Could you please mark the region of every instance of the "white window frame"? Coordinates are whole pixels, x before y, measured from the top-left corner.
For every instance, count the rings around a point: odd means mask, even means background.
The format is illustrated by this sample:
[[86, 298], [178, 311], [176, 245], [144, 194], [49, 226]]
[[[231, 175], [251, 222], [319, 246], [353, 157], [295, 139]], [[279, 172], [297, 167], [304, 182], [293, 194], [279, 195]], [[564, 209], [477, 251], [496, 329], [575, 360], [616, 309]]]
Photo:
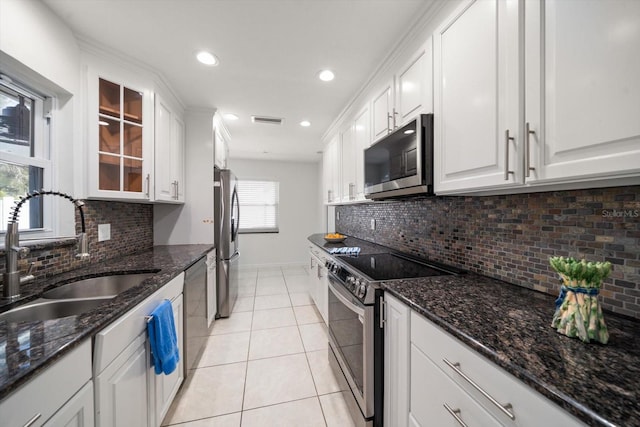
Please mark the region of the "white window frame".
[[[240, 225], [238, 233], [243, 234], [279, 233], [279, 210], [280, 202], [279, 193], [280, 181], [269, 179], [247, 178], [248, 179], [238, 179], [238, 187], [240, 188], [243, 182], [247, 182], [268, 183], [275, 184], [275, 194], [276, 198], [275, 202], [271, 204], [267, 203], [251, 203], [251, 201], [247, 202], [245, 197], [239, 193], [238, 197], [239, 201], [240, 215]], [[266, 226], [260, 227], [253, 227], [249, 228], [243, 227], [243, 223], [246, 224], [247, 214], [245, 207], [246, 205], [263, 206], [273, 206], [275, 209], [275, 227], [270, 227]]]
[[[6, 152], [0, 150], [0, 161], [25, 166], [33, 166], [43, 169], [43, 189], [51, 189], [53, 182], [53, 169], [50, 157], [51, 153], [51, 126], [50, 122], [51, 114], [55, 104], [55, 98], [46, 97], [24, 85], [15, 83], [12, 79], [3, 75], [0, 79], [0, 84], [33, 100], [34, 115], [33, 134], [33, 157], [29, 157]], [[20, 230], [21, 240], [46, 238], [54, 236], [54, 203], [50, 197], [42, 197], [43, 228], [25, 229]], [[0, 236], [4, 242], [5, 231], [9, 218], [0, 218]]]

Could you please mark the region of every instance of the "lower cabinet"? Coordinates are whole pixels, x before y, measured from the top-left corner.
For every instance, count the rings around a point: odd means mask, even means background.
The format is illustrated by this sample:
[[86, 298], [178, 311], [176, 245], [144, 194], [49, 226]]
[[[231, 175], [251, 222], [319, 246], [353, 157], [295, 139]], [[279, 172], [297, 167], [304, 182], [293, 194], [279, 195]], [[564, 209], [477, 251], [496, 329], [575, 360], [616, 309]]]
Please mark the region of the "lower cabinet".
[[18, 427], [27, 425], [32, 427], [45, 426], [93, 426], [93, 397], [91, 375], [91, 340], [86, 340], [51, 366], [19, 388], [6, 398], [0, 402], [0, 426]]
[[315, 304], [325, 323], [328, 325], [328, 283], [327, 270], [325, 266], [326, 258], [315, 246], [310, 246], [310, 251], [309, 255], [310, 259], [309, 288], [309, 293]]
[[[99, 333], [95, 336], [94, 354], [95, 418], [97, 427], [118, 427], [122, 426], [155, 427], [160, 425], [184, 378], [183, 353], [183, 296], [184, 274], [181, 274]], [[146, 317], [165, 299], [171, 300], [181, 359], [175, 371], [168, 375], [156, 375], [151, 364], [152, 358], [146, 328]]]
[[397, 299], [387, 293], [385, 299], [384, 425], [397, 427], [458, 426], [490, 426], [535, 427], [543, 425], [568, 427], [583, 426], [582, 422], [458, 340]]

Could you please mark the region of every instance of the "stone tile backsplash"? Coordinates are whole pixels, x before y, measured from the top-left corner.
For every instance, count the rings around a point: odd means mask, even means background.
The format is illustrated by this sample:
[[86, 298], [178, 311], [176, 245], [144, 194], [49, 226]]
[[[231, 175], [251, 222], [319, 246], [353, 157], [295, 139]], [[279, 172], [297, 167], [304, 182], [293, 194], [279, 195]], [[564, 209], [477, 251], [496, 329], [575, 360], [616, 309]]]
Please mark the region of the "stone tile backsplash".
[[[614, 266], [611, 276], [605, 281], [601, 294], [603, 308], [640, 319], [640, 186], [623, 187], [496, 196], [473, 196], [418, 198], [340, 206], [336, 207], [336, 231], [421, 257], [435, 260], [518, 285], [555, 295], [559, 292], [559, 279], [549, 265], [548, 258], [552, 256], [570, 256], [595, 261], [609, 260]], [[376, 230], [370, 230], [371, 219], [376, 219]]]
[[[62, 241], [34, 247], [26, 258], [19, 261], [20, 269], [25, 272], [30, 262], [35, 262], [33, 273], [38, 277], [48, 277], [80, 267], [89, 263], [93, 263], [147, 249], [153, 247], [153, 205], [106, 201], [86, 200], [84, 209], [86, 230], [88, 235], [89, 244], [90, 260], [86, 261], [79, 261], [75, 257], [77, 247], [76, 242]], [[98, 224], [111, 224], [111, 239], [103, 242], [98, 242]], [[76, 232], [80, 234], [81, 226], [79, 214], [76, 209]], [[5, 270], [5, 259], [3, 255], [0, 259], [0, 272]]]

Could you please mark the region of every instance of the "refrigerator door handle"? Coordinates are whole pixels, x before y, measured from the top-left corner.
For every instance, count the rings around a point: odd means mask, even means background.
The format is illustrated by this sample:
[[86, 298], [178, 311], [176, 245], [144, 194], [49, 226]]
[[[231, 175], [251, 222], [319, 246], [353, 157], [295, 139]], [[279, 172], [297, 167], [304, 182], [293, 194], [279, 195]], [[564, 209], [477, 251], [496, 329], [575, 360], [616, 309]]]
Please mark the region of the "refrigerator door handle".
[[233, 255], [228, 261], [230, 263], [234, 261], [239, 258], [240, 254], [240, 252], [235, 252]]
[[[231, 221], [231, 225], [232, 241], [236, 240], [238, 233], [240, 221], [240, 215], [239, 200], [237, 191], [237, 187], [234, 187], [232, 198], [231, 207], [231, 211], [230, 213], [232, 217]], [[234, 208], [236, 208], [237, 215], [234, 221], [233, 216]]]

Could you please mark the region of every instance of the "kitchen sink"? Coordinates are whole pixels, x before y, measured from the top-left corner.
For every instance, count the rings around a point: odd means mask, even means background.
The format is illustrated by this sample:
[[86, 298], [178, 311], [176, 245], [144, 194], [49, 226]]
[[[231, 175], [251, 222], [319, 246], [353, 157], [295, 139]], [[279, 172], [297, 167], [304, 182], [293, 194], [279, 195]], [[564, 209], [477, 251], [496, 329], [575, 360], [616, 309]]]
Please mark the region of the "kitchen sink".
[[70, 299], [85, 298], [108, 297], [114, 297], [123, 292], [131, 288], [136, 286], [156, 273], [136, 273], [134, 274], [124, 274], [95, 277], [81, 280], [65, 284], [50, 290], [43, 293], [42, 297], [49, 299]]
[[54, 300], [49, 300], [39, 299], [35, 301], [0, 314], [0, 321], [5, 321], [10, 323], [51, 320], [85, 313], [110, 300], [110, 298], [94, 298], [92, 299]]

